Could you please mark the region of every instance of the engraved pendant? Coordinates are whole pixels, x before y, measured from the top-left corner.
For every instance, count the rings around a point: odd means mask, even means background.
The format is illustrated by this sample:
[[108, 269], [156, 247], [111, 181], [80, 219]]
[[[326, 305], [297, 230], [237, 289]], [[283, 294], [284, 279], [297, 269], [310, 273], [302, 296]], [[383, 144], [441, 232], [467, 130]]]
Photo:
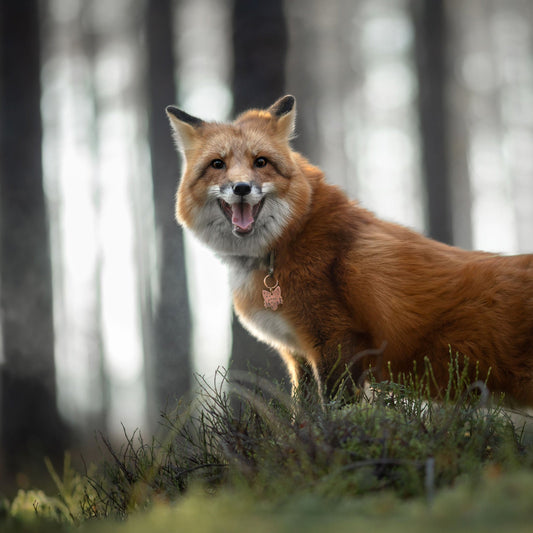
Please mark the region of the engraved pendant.
[[[268, 274], [264, 279], [264, 285], [269, 290], [262, 290], [262, 293], [264, 301], [264, 305], [265, 309], [271, 309], [275, 312], [282, 303], [283, 303], [283, 299], [281, 293], [281, 289], [279, 286], [278, 281], [274, 278], [272, 274]], [[270, 279], [274, 283], [270, 285], [267, 282]]]

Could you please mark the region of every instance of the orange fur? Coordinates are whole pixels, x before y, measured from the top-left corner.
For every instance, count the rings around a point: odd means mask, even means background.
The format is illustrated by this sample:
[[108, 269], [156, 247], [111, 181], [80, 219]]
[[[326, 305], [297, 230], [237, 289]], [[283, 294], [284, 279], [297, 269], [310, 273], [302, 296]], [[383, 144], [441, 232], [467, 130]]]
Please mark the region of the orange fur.
[[[304, 359], [327, 390], [348, 366], [356, 382], [371, 365], [378, 378], [388, 378], [388, 364], [394, 373], [412, 371], [414, 360], [421, 369], [425, 357], [429, 357], [437, 381], [444, 388], [448, 379], [449, 351], [460, 353], [479, 365], [480, 377], [490, 372], [488, 384], [491, 390], [504, 392], [519, 402], [533, 406], [533, 254], [507, 257], [481, 252], [471, 252], [438, 243], [404, 227], [384, 221], [349, 200], [341, 190], [327, 183], [321, 171], [289, 147], [295, 117], [294, 98], [284, 97], [267, 110], [250, 110], [228, 125], [203, 122], [174, 108], [167, 108], [178, 146], [184, 155], [185, 165], [177, 196], [177, 219], [211, 245], [230, 266], [235, 309], [244, 324], [258, 337], [278, 349], [296, 385], [302, 375], [297, 359]], [[254, 195], [253, 230], [246, 234], [245, 222], [222, 212], [222, 204], [236, 210], [236, 203], [249, 200], [233, 194], [236, 182], [250, 184]], [[270, 252], [275, 252], [274, 275], [283, 293], [283, 304], [275, 311], [264, 308], [262, 297], [263, 281], [268, 271]], [[210, 167], [213, 160], [222, 160], [224, 169]]]

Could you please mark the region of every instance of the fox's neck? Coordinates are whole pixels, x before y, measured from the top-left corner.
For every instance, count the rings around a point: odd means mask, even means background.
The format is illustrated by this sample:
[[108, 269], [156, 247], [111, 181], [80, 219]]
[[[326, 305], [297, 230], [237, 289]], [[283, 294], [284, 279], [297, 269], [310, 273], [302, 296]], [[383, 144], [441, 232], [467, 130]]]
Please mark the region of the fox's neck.
[[270, 251], [263, 255], [265, 256], [257, 257], [253, 257], [241, 255], [226, 255], [221, 257], [224, 263], [225, 263], [231, 268], [247, 271], [260, 270], [268, 270]]

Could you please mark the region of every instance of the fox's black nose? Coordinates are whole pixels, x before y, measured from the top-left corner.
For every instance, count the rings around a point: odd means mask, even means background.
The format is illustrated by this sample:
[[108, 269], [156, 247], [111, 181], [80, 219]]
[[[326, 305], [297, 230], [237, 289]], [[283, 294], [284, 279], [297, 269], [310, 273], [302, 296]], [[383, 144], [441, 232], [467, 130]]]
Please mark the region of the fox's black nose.
[[251, 186], [249, 183], [245, 182], [238, 182], [233, 185], [233, 193], [239, 196], [245, 196], [251, 193]]

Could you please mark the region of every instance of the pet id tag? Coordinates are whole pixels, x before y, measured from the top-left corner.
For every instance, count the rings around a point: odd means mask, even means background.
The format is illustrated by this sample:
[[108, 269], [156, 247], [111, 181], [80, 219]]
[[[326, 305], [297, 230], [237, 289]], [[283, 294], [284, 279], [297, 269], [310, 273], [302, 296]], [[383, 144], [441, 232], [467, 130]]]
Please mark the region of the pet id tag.
[[[264, 301], [264, 305], [265, 309], [271, 309], [275, 312], [282, 303], [283, 303], [283, 299], [281, 295], [281, 290], [278, 281], [269, 273], [264, 279], [264, 285], [269, 290], [262, 290], [262, 293]], [[271, 285], [267, 284], [270, 279], [271, 281]]]

